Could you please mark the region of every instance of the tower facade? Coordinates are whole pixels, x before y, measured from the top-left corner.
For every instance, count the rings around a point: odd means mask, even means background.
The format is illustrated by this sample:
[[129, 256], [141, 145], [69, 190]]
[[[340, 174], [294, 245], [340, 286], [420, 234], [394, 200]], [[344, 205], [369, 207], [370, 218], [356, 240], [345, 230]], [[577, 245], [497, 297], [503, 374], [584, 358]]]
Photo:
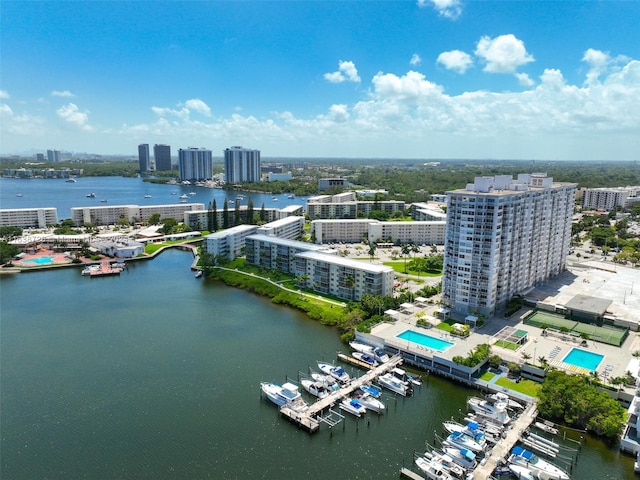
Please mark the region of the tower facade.
[[464, 189], [447, 192], [447, 212], [442, 297], [443, 303], [457, 313], [465, 314], [473, 313], [491, 315], [503, 307], [515, 294], [521, 294], [565, 270], [571, 235], [571, 222], [575, 198], [576, 184], [555, 182], [544, 174], [518, 174], [517, 180], [510, 176], [478, 177]]
[[169, 145], [161, 144], [154, 145], [154, 149], [155, 171], [167, 171], [171, 170], [171, 148]]
[[260, 181], [261, 163], [259, 150], [246, 149], [240, 146], [234, 146], [224, 150], [224, 164], [226, 180], [227, 183], [257, 182]]
[[213, 175], [213, 167], [212, 154], [211, 150], [200, 148], [189, 147], [188, 149], [179, 149], [178, 154], [178, 162], [179, 176], [181, 181], [199, 181], [210, 180]]
[[149, 144], [140, 144], [138, 147], [139, 164], [139, 168], [140, 174], [150, 170], [150, 157]]

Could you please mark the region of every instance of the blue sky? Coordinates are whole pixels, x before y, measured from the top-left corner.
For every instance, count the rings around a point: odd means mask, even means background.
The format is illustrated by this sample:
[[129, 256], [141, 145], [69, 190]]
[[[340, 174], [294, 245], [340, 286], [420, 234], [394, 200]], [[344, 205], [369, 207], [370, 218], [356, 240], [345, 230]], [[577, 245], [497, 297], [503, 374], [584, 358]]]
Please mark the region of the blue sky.
[[461, 0], [220, 2], [90, 1], [41, 2], [1, 0], [0, 5], [0, 152], [23, 153], [55, 148], [68, 151], [135, 155], [139, 143], [169, 143], [174, 150], [190, 146], [209, 147], [217, 157], [227, 146], [238, 145], [259, 149], [265, 157], [327, 157], [640, 160], [640, 1], [465, 1]]

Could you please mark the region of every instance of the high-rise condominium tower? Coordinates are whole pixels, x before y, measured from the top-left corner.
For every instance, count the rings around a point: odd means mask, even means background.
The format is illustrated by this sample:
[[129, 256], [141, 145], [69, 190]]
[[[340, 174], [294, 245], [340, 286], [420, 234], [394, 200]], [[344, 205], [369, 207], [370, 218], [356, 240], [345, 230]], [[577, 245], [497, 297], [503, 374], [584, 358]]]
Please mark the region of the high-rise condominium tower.
[[227, 183], [254, 182], [260, 181], [261, 163], [259, 150], [246, 149], [240, 146], [234, 146], [224, 150], [224, 164], [226, 180]]
[[213, 168], [212, 154], [211, 150], [200, 148], [189, 147], [188, 149], [179, 149], [178, 154], [178, 165], [180, 181], [199, 181], [210, 180], [214, 174], [212, 172]]
[[544, 174], [519, 174], [515, 181], [511, 176], [476, 177], [474, 182], [461, 189], [447, 192], [447, 211], [442, 298], [445, 305], [460, 314], [476, 313], [490, 315], [503, 307], [514, 295], [523, 293], [564, 270], [569, 249], [576, 184], [555, 182]]
[[171, 148], [169, 145], [159, 144], [155, 144], [154, 147], [154, 153], [155, 167], [156, 171], [167, 171], [171, 170]]
[[149, 144], [140, 144], [138, 147], [139, 164], [139, 168], [140, 174], [150, 170], [150, 157]]

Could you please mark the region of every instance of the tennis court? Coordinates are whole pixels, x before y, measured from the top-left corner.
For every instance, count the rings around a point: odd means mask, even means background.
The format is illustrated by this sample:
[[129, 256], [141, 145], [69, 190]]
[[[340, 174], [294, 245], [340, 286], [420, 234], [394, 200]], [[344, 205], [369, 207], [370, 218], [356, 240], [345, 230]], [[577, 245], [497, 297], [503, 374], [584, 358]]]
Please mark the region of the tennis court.
[[541, 328], [550, 328], [571, 333], [580, 336], [586, 335], [591, 340], [620, 347], [628, 334], [628, 329], [616, 328], [617, 327], [598, 326], [593, 324], [578, 322], [573, 320], [569, 320], [557, 315], [547, 312], [536, 311], [524, 319], [524, 323]]

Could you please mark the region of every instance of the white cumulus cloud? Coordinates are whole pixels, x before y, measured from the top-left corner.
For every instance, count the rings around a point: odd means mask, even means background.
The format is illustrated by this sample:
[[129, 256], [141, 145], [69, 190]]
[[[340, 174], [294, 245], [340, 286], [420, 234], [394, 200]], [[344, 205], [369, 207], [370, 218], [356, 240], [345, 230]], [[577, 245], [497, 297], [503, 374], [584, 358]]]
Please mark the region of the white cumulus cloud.
[[59, 117], [67, 122], [76, 126], [83, 130], [88, 132], [93, 131], [93, 127], [89, 125], [88, 113], [81, 112], [76, 104], [70, 102], [70, 103], [59, 108], [56, 112]]
[[473, 64], [473, 58], [468, 54], [459, 50], [451, 50], [453, 51], [442, 52], [437, 59], [437, 63], [443, 65], [446, 69], [454, 71], [463, 75]]
[[45, 131], [45, 121], [40, 117], [27, 114], [22, 114], [16, 115], [12, 109], [7, 104], [0, 104], [0, 123], [2, 126], [2, 133], [16, 136], [31, 137], [35, 136], [39, 137], [42, 136]]
[[346, 122], [349, 118], [349, 114], [347, 105], [343, 104], [335, 104], [330, 107], [329, 114], [330, 118], [334, 121], [339, 123]]
[[524, 43], [512, 34], [505, 34], [492, 39], [487, 36], [482, 37], [478, 42], [475, 54], [486, 63], [484, 71], [491, 73], [513, 73], [520, 66], [528, 63], [534, 61], [534, 57], [527, 52]]
[[514, 74], [515, 76], [518, 80], [520, 85], [527, 87], [533, 86], [535, 83], [529, 76], [528, 74], [524, 73], [518, 73], [518, 72]]
[[327, 73], [324, 74], [324, 78], [331, 83], [342, 83], [346, 81], [355, 83], [359, 83], [361, 80], [358, 74], [357, 69], [355, 65], [352, 61], [340, 61], [338, 71]]
[[418, 6], [422, 7], [431, 6], [438, 12], [440, 16], [453, 20], [457, 19], [462, 13], [461, 2], [460, 0], [418, 0]]
[[418, 66], [421, 64], [422, 60], [420, 56], [416, 53], [414, 53], [409, 61], [410, 65], [414, 66]]
[[10, 98], [10, 97], [9, 93], [5, 90], [0, 90], [0, 99], [6, 99]]
[[609, 53], [590, 48], [585, 51], [582, 61], [589, 65], [589, 70], [586, 75], [586, 84], [592, 84], [598, 82], [600, 77], [604, 74], [621, 70], [619, 65], [628, 63], [630, 59], [624, 55], [620, 55], [616, 57], [611, 57]]
[[192, 111], [197, 112], [205, 116], [211, 116], [211, 110], [209, 106], [205, 102], [200, 99], [190, 99], [185, 102], [185, 107]]
[[400, 76], [390, 73], [384, 74], [380, 72], [375, 75], [372, 80], [374, 87], [375, 95], [380, 98], [407, 100], [416, 100], [430, 96], [438, 95], [443, 91], [442, 87], [427, 80], [423, 74], [413, 71], [409, 71], [404, 76]]
[[68, 90], [58, 91], [60, 90], [54, 90], [51, 92], [51, 96], [58, 97], [74, 97], [77, 96]]

